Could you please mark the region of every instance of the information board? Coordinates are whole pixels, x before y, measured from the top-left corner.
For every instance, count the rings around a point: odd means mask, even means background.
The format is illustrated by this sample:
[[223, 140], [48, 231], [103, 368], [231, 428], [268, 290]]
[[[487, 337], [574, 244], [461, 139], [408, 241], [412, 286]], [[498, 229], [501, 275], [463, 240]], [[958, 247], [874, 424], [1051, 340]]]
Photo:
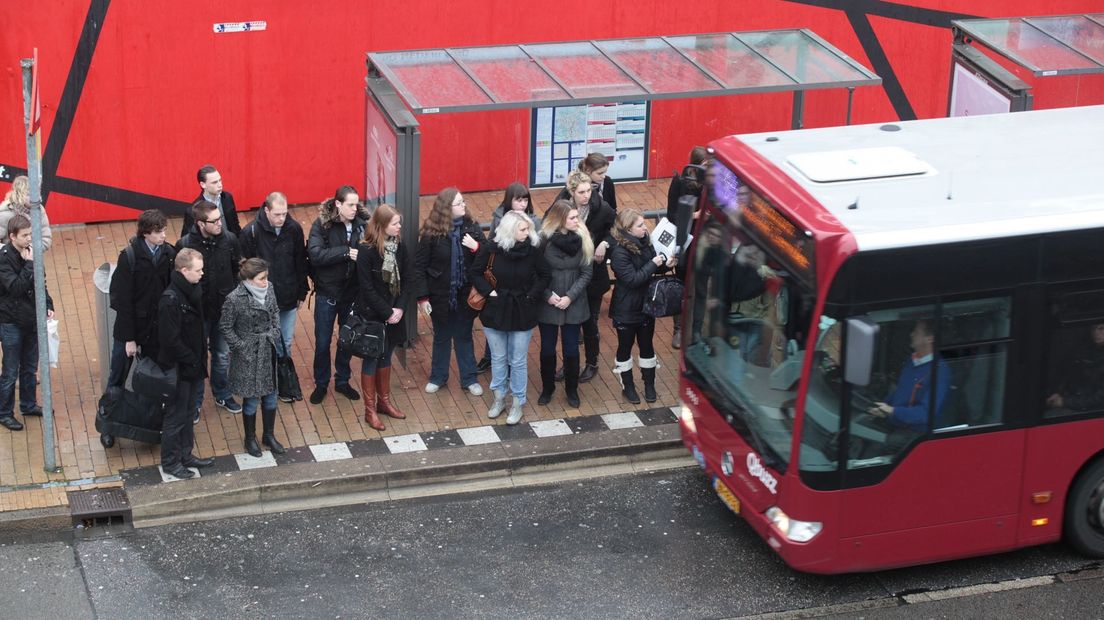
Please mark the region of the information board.
[[534, 108], [532, 117], [529, 187], [563, 186], [569, 172], [576, 169], [580, 160], [593, 151], [603, 153], [610, 161], [608, 176], [618, 181], [646, 179], [650, 121], [650, 107], [648, 102], [641, 101], [577, 106]]

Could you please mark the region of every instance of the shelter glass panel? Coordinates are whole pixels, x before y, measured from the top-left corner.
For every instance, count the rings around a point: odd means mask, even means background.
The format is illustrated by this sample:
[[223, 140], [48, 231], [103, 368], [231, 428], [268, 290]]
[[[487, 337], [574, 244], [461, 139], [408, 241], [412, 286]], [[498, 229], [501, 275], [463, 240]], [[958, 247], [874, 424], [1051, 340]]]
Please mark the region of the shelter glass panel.
[[1104, 64], [1104, 26], [1093, 21], [1083, 16], [1061, 16], [1051, 17], [1026, 18], [1028, 22], [1040, 30], [1071, 47], [1099, 63]]
[[543, 69], [535, 63], [517, 46], [501, 46], [503, 47], [461, 48], [450, 50], [455, 57], [468, 67], [475, 76], [502, 102], [539, 101], [570, 98]]
[[867, 76], [857, 70], [801, 31], [777, 31], [738, 33], [739, 38], [757, 52], [768, 58], [801, 84], [814, 84], [838, 81], [867, 80]]
[[970, 33], [1001, 53], [1007, 52], [1031, 64], [1035, 68], [1042, 71], [1095, 68], [1097, 65], [1019, 18], [1007, 20], [989, 20], [967, 21], [963, 23]]
[[595, 98], [645, 94], [642, 89], [618, 67], [603, 55], [589, 42], [575, 42], [526, 46], [526, 50], [541, 61], [560, 83], [564, 84], [575, 98]]
[[424, 108], [457, 105], [475, 105], [492, 103], [489, 98], [443, 50], [422, 50], [416, 51], [385, 53], [381, 55], [401, 83], [400, 89], [413, 97], [416, 102], [409, 102], [412, 106]]
[[719, 90], [721, 86], [661, 39], [649, 38], [624, 40], [596, 41], [596, 45], [622, 66], [633, 73], [635, 77], [651, 91], [664, 93]]
[[792, 80], [734, 37], [727, 34], [684, 36], [667, 38], [670, 43], [720, 79], [729, 89], [779, 86], [788, 86], [794, 84]]

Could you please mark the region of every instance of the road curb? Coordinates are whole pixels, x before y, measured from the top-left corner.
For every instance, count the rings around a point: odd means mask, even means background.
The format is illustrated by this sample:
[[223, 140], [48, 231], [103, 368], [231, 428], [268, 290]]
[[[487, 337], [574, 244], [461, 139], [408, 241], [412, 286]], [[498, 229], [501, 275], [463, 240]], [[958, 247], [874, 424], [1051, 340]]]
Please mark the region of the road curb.
[[58, 506], [45, 508], [22, 509], [0, 513], [0, 540], [24, 540], [28, 538], [71, 531], [73, 525], [70, 511], [67, 506]]
[[134, 527], [141, 527], [365, 503], [523, 487], [563, 481], [693, 466], [694, 462], [682, 444], [677, 423], [654, 426], [509, 441], [501, 443], [307, 463], [218, 474], [182, 482], [147, 484], [125, 484]]

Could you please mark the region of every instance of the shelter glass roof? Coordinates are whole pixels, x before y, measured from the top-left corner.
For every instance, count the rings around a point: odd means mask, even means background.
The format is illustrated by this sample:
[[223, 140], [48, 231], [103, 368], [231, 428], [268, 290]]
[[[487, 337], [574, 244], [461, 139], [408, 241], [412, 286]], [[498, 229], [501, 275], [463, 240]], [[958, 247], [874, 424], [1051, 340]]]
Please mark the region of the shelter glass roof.
[[561, 105], [581, 105], [585, 103], [853, 87], [881, 84], [880, 78], [807, 29], [708, 34], [517, 45], [382, 52], [368, 53], [370, 73], [385, 77], [416, 113], [425, 113]]
[[953, 23], [963, 32], [995, 52], [1030, 70], [1037, 76], [1104, 72], [1104, 14], [1083, 14], [1077, 15], [993, 19], [959, 20]]

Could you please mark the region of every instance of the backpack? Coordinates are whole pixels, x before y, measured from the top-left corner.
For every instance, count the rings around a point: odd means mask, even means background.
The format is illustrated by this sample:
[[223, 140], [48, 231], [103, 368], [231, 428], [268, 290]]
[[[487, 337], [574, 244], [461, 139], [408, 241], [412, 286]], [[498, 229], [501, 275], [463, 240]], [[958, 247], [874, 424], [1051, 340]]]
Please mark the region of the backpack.
[[682, 302], [684, 291], [684, 284], [676, 277], [660, 277], [652, 280], [648, 286], [643, 307], [643, 313], [654, 318], [677, 315], [681, 312]]

